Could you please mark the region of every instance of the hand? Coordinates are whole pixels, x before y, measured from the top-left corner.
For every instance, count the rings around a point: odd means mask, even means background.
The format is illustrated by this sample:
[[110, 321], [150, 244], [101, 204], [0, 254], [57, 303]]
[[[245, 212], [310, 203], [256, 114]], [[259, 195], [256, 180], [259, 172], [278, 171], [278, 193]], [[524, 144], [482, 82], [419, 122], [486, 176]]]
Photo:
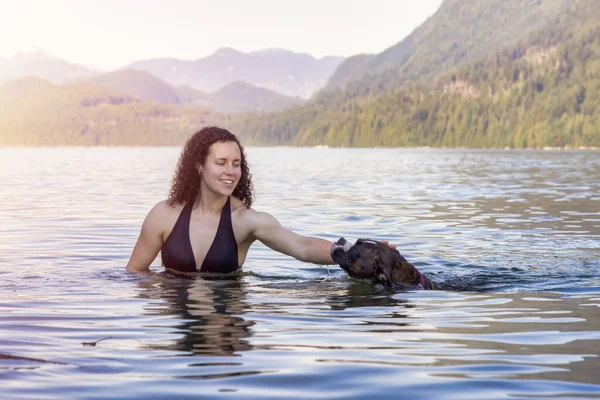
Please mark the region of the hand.
[[389, 241], [383, 240], [384, 241], [380, 241], [385, 244], [391, 248], [395, 250], [396, 250], [397, 247], [393, 244], [390, 244]]
[[[396, 250], [397, 247], [394, 245], [389, 243], [389, 241], [385, 240], [380, 240], [381, 243], [385, 244], [389, 247], [395, 250]], [[367, 238], [368, 240], [372, 240], [371, 238]]]

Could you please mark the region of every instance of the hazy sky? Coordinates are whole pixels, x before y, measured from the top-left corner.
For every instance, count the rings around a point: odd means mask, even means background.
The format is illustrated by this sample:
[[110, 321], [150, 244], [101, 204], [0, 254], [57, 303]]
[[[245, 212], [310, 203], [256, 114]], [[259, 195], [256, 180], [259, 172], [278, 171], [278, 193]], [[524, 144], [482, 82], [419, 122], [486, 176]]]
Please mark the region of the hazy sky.
[[168, 57], [191, 60], [207, 56], [221, 47], [229, 47], [245, 52], [270, 48], [282, 48], [319, 57], [330, 55], [348, 56], [363, 53], [378, 53], [400, 41], [437, 10], [443, 0], [181, 0], [0, 0], [0, 56], [10, 56], [21, 49], [34, 47], [70, 62], [107, 70], [124, 66], [131, 62], [147, 58]]

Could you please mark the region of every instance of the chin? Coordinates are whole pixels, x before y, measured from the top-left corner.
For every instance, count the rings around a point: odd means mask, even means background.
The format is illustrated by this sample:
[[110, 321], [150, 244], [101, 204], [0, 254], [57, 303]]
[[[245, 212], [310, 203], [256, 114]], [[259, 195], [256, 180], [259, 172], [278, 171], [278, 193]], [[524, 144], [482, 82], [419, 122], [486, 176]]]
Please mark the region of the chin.
[[235, 185], [233, 188], [229, 189], [224, 189], [222, 188], [216, 192], [224, 196], [231, 196], [235, 190]]

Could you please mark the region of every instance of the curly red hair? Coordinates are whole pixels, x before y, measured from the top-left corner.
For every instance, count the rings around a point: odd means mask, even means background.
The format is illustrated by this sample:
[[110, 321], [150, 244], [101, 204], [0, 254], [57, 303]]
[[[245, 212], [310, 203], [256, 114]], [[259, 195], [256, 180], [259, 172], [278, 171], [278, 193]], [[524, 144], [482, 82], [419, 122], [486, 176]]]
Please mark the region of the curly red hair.
[[253, 186], [243, 147], [235, 135], [225, 129], [213, 126], [211, 127], [205, 127], [191, 136], [187, 141], [182, 150], [173, 178], [167, 202], [168, 205], [181, 204], [195, 200], [200, 194], [200, 177], [197, 166], [205, 163], [211, 145], [217, 142], [234, 142], [239, 146], [241, 155], [241, 177], [233, 193], [233, 195], [244, 203], [248, 208], [251, 207], [253, 200]]

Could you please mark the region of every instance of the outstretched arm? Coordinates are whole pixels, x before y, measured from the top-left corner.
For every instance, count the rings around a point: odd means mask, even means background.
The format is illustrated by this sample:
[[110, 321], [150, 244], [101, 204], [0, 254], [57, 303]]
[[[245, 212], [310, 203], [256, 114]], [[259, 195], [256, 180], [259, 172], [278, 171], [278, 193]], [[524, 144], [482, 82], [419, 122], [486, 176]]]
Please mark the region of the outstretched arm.
[[293, 257], [301, 261], [309, 262], [322, 265], [329, 264], [335, 264], [330, 255], [330, 250], [332, 243], [326, 240], [319, 238], [300, 235], [284, 228], [274, 217], [267, 213], [261, 212], [253, 212], [253, 236], [270, 248]]
[[143, 223], [140, 234], [132, 253], [129, 261], [126, 267], [126, 271], [133, 273], [145, 272], [149, 270], [149, 267], [156, 257], [162, 246], [163, 242], [160, 221], [161, 208], [165, 206], [159, 202], [147, 215]]

